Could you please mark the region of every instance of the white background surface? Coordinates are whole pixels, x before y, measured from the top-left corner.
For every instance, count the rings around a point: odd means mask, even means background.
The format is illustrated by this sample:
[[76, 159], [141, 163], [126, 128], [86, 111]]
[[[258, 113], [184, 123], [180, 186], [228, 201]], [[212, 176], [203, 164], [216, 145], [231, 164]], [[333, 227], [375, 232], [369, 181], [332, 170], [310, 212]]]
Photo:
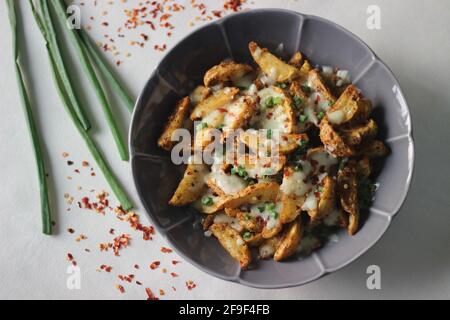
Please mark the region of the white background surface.
[[[166, 291], [165, 299], [265, 299], [305, 299], [340, 298], [344, 299], [415, 298], [450, 298], [450, 200], [448, 183], [450, 179], [450, 151], [449, 147], [450, 93], [450, 2], [445, 0], [422, 1], [418, 0], [313, 0], [283, 1], [255, 0], [251, 7], [282, 7], [325, 17], [342, 25], [363, 39], [390, 67], [398, 78], [411, 109], [416, 147], [416, 167], [412, 186], [406, 203], [386, 234], [369, 252], [346, 268], [303, 287], [279, 290], [257, 290], [215, 279], [184, 263], [172, 267], [170, 261], [177, 258], [175, 254], [165, 255], [160, 252], [161, 245], [167, 245], [157, 234], [152, 242], [145, 242], [125, 224], [109, 214], [105, 217], [73, 207], [70, 213], [66, 213], [65, 192], [71, 193], [77, 200], [91, 189], [102, 190], [108, 187], [100, 173], [93, 179], [85, 170], [79, 175], [74, 174], [61, 155], [66, 150], [77, 165], [83, 160], [93, 161], [63, 109], [50, 76], [50, 71], [43, 43], [26, 1], [19, 1], [25, 25], [27, 55], [24, 60], [31, 94], [46, 147], [52, 192], [54, 218], [57, 222], [54, 236], [46, 237], [41, 234], [37, 177], [29, 138], [18, 94], [12, 61], [11, 37], [5, 1], [0, 1], [0, 214], [0, 298], [101, 299], [146, 299], [145, 286], [156, 292], [161, 288]], [[154, 32], [146, 49], [131, 48], [127, 43], [131, 36], [138, 38], [140, 33], [137, 29], [118, 45], [124, 62], [117, 70], [136, 97], [163, 54], [151, 49], [160, 40]], [[85, 101], [97, 128], [94, 132], [113, 168], [129, 191], [144, 223], [149, 223], [137, 199], [128, 164], [120, 161], [100, 111], [100, 106], [80, 71], [75, 71], [88, 94]], [[83, 9], [84, 16], [97, 16], [91, 35], [97, 40], [103, 40], [103, 33], [112, 34], [125, 21], [124, 9], [133, 7], [139, 2], [129, 0], [124, 4], [117, 0], [111, 5], [99, 0], [97, 8], [87, 4]], [[133, 244], [116, 257], [110, 253], [99, 253], [97, 243], [111, 241], [110, 228], [115, 228], [117, 233], [131, 233]], [[66, 284], [68, 263], [65, 258], [69, 251], [73, 254], [81, 270], [81, 290], [68, 290]], [[187, 26], [190, 10], [174, 17], [176, 28], [168, 44], [169, 48], [194, 28]], [[373, 264], [380, 265], [382, 274], [382, 289], [370, 291], [366, 287], [366, 268]], [[366, 8], [373, 3], [381, 7], [382, 30], [368, 30], [366, 26]], [[144, 286], [124, 285], [126, 293], [122, 295], [114, 286], [120, 283], [116, 275], [134, 273]], [[159, 259], [164, 267], [179, 274], [178, 278], [149, 269], [148, 264]], [[119, 103], [114, 107], [120, 115], [123, 132], [128, 129], [129, 113]], [[111, 274], [95, 272], [101, 264], [114, 266]], [[191, 279], [198, 285], [193, 291], [187, 290], [184, 283]], [[74, 239], [81, 232], [89, 238], [78, 244]], [[108, 29], [99, 25], [104, 19], [110, 23]], [[77, 231], [73, 236], [65, 230], [70, 227]], [[220, 1], [203, 1], [217, 7]], [[108, 10], [108, 16], [103, 19], [99, 13]], [[140, 264], [140, 271], [133, 269], [134, 264]], [[82, 192], [75, 190], [78, 185], [84, 187]], [[129, 58], [124, 57], [125, 51], [133, 55]], [[91, 248], [91, 253], [84, 252], [84, 248]], [[188, 0], [180, 2], [189, 6]]]

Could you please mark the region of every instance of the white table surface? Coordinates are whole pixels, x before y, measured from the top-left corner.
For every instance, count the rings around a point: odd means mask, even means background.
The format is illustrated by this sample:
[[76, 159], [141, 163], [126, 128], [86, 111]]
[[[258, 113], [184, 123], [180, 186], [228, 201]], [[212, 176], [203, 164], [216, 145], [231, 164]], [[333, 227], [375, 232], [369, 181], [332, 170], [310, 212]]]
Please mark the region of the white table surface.
[[[145, 286], [157, 293], [160, 288], [166, 291], [165, 299], [311, 299], [450, 298], [450, 198], [449, 194], [450, 166], [450, 105], [450, 2], [446, 0], [320, 0], [277, 1], [255, 0], [249, 7], [282, 7], [325, 17], [342, 25], [366, 41], [391, 68], [398, 78], [411, 109], [416, 147], [416, 165], [413, 183], [407, 201], [383, 238], [360, 259], [340, 271], [302, 287], [278, 290], [258, 290], [218, 280], [198, 270], [186, 262], [172, 267], [171, 260], [177, 259], [176, 254], [161, 254], [160, 247], [168, 245], [157, 234], [151, 242], [146, 242], [125, 223], [119, 221], [110, 213], [104, 216], [78, 209], [75, 203], [68, 214], [64, 193], [70, 193], [77, 201], [91, 189], [100, 191], [108, 187], [100, 173], [92, 178], [85, 169], [78, 175], [65, 162], [70, 159], [79, 167], [82, 160], [93, 161], [63, 109], [55, 90], [42, 40], [26, 1], [19, 1], [25, 25], [27, 55], [25, 59], [30, 90], [47, 151], [46, 157], [51, 181], [54, 218], [57, 223], [54, 237], [41, 235], [38, 186], [31, 146], [18, 93], [12, 61], [10, 32], [5, 1], [0, 2], [0, 179], [0, 298], [71, 299], [146, 299]], [[169, 48], [195, 27], [188, 27], [190, 9], [172, 19], [177, 27], [170, 41], [163, 40], [153, 33], [145, 49], [128, 46], [129, 39], [139, 38], [139, 29], [127, 33], [127, 37], [117, 44], [121, 57], [107, 56], [113, 64], [116, 59], [125, 61], [117, 70], [136, 97], [163, 54], [152, 49], [154, 43], [166, 42]], [[149, 223], [135, 192], [128, 164], [120, 161], [101, 114], [99, 105], [81, 71], [76, 71], [76, 76], [82, 81], [90, 116], [95, 119], [95, 135], [115, 171], [131, 195], [143, 223]], [[113, 34], [124, 21], [124, 9], [134, 7], [139, 1], [114, 1], [114, 5], [107, 5], [111, 1], [100, 0], [95, 8], [89, 0], [83, 8], [84, 17], [95, 16], [91, 36], [103, 42], [105, 33]], [[131, 233], [132, 245], [121, 252], [121, 257], [114, 257], [111, 252], [99, 252], [97, 243], [111, 241], [110, 228], [116, 229], [116, 234]], [[81, 290], [69, 290], [66, 285], [68, 263], [66, 259], [68, 251], [73, 254], [81, 270]], [[366, 286], [366, 268], [373, 263], [381, 268], [381, 290], [368, 290]], [[381, 8], [381, 30], [369, 30], [366, 26], [366, 8], [373, 3]], [[149, 263], [159, 259], [164, 267], [179, 274], [178, 278], [149, 269]], [[126, 109], [117, 103], [114, 107], [120, 116], [123, 132], [127, 130], [130, 117]], [[124, 284], [117, 279], [117, 274], [135, 274], [143, 286]], [[95, 271], [102, 263], [113, 266], [112, 274]], [[186, 280], [193, 280], [198, 286], [190, 292], [185, 285]], [[75, 236], [84, 233], [89, 239], [77, 243]], [[127, 291], [123, 295], [114, 287], [121, 283]], [[220, 7], [217, 1], [204, 1], [212, 7]], [[75, 228], [76, 234], [68, 234], [67, 228]], [[109, 21], [109, 27], [101, 26], [102, 20]], [[63, 152], [71, 153], [67, 160], [62, 157]], [[140, 264], [140, 271], [133, 268], [134, 264]], [[189, 7], [189, 0], [180, 1]], [[100, 16], [107, 9], [108, 16]], [[132, 57], [124, 57], [127, 51]], [[91, 248], [90, 254], [83, 248]]]

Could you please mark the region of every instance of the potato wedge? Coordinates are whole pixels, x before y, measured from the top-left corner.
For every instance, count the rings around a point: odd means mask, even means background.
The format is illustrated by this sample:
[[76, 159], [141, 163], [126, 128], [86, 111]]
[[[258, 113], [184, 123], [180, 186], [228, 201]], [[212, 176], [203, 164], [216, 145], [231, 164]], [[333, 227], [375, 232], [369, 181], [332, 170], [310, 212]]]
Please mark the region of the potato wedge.
[[253, 129], [249, 129], [242, 133], [239, 137], [240, 141], [247, 145], [249, 148], [255, 152], [259, 150], [271, 150], [271, 142], [278, 146], [278, 152], [281, 154], [288, 154], [294, 151], [301, 146], [307, 144], [310, 138], [305, 134], [298, 134], [294, 133], [290, 134], [284, 133], [280, 133], [279, 135], [273, 134], [268, 139], [268, 131], [257, 131]]
[[211, 89], [203, 86], [199, 86], [191, 93], [190, 98], [190, 99], [192, 106], [196, 106], [201, 102], [210, 96], [212, 92]]
[[370, 101], [363, 98], [359, 90], [353, 85], [349, 85], [338, 99], [334, 105], [328, 110], [326, 116], [331, 124], [336, 126], [341, 125], [347, 123], [353, 123], [355, 124], [368, 119], [372, 110], [372, 105]]
[[348, 226], [348, 214], [345, 213], [341, 208], [337, 208], [335, 207], [333, 211], [326, 217], [321, 221], [325, 225], [329, 227], [334, 227], [347, 228]]
[[265, 202], [275, 202], [278, 192], [280, 186], [276, 183], [259, 183], [257, 184], [251, 185], [234, 195], [230, 198], [223, 202], [222, 208], [238, 208], [243, 205], [250, 204], [255, 204]]
[[324, 118], [320, 124], [320, 138], [326, 149], [333, 155], [337, 157], [351, 157], [356, 153], [353, 147], [346, 144], [343, 139], [334, 129], [329, 122], [327, 118]]
[[172, 141], [172, 136], [175, 130], [182, 128], [188, 116], [190, 105], [190, 100], [188, 96], [179, 101], [174, 111], [170, 117], [164, 129], [162, 134], [158, 140], [158, 145], [162, 148], [168, 151], [172, 149], [176, 142]]
[[316, 208], [308, 211], [309, 216], [314, 220], [322, 220], [332, 212], [335, 207], [335, 182], [330, 176], [326, 176], [322, 182], [322, 187], [324, 191], [320, 192], [318, 204]]
[[289, 64], [299, 69], [300, 68], [302, 67], [303, 63], [303, 54], [302, 56], [301, 52], [296, 52], [291, 58], [289, 61]]
[[230, 175], [221, 170], [219, 170], [209, 174], [206, 180], [206, 184], [216, 193], [221, 196], [226, 195], [230, 195], [235, 194], [242, 190], [246, 188], [248, 184], [245, 180], [235, 175]]
[[343, 209], [350, 215], [349, 220], [348, 233], [353, 236], [358, 230], [359, 215], [358, 194], [358, 184], [356, 167], [356, 163], [353, 161], [348, 161], [344, 168], [340, 169], [338, 173], [337, 181], [338, 187], [338, 193], [340, 198], [340, 202]]
[[209, 170], [207, 166], [203, 164], [189, 164], [179, 185], [172, 198], [169, 202], [170, 205], [177, 206], [184, 206], [189, 204], [197, 200], [201, 197], [204, 190], [206, 186], [205, 181], [205, 176], [208, 174]]
[[311, 96], [314, 96], [314, 100], [316, 100], [317, 107], [321, 110], [324, 111], [328, 110], [331, 106], [335, 103], [336, 99], [326, 85], [320, 74], [317, 70], [313, 69], [308, 72], [308, 79], [307, 83], [308, 87], [312, 90]]
[[239, 93], [239, 89], [235, 88], [231, 88], [227, 87], [216, 92], [212, 95], [200, 102], [195, 107], [193, 111], [190, 116], [190, 119], [194, 121], [195, 120], [201, 119], [205, 117], [212, 112], [217, 110], [221, 108], [226, 108], [228, 104], [232, 102], [235, 96]]
[[224, 117], [223, 126], [224, 138], [228, 138], [229, 133], [246, 126], [255, 113], [257, 108], [257, 104], [256, 100], [248, 96], [244, 96], [234, 103], [230, 105], [227, 112]]
[[208, 146], [215, 141], [220, 141], [221, 137], [220, 132], [219, 132], [214, 128], [205, 128], [196, 131], [195, 136], [194, 144], [194, 148], [199, 148], [197, 149], [201, 150], [205, 149]]
[[193, 207], [202, 213], [209, 215], [215, 214], [219, 211], [223, 209], [223, 203], [231, 196], [225, 195], [219, 195], [215, 193], [211, 190], [207, 188], [201, 195], [193, 204]]
[[298, 77], [300, 74], [299, 70], [295, 67], [288, 64], [284, 62], [272, 54], [265, 48], [261, 48], [254, 42], [250, 42], [249, 49], [255, 62], [256, 62], [264, 73], [272, 78], [277, 82], [284, 82], [292, 80]]
[[263, 226], [259, 220], [254, 217], [250, 216], [247, 212], [239, 211], [238, 211], [236, 215], [236, 217], [243, 228], [251, 232], [257, 233], [261, 233]]
[[283, 237], [274, 255], [274, 259], [279, 262], [288, 258], [295, 254], [302, 238], [303, 230], [301, 223], [299, 219], [291, 223], [286, 231], [283, 235]]
[[250, 66], [245, 64], [241, 64], [231, 61], [225, 61], [213, 67], [207, 71], [204, 77], [204, 83], [206, 87], [211, 87], [221, 83], [223, 84], [228, 82], [233, 81], [242, 77], [254, 69]]
[[342, 137], [345, 143], [351, 146], [358, 145], [365, 141], [372, 139], [376, 136], [378, 132], [378, 128], [375, 122], [371, 118], [367, 123], [348, 129], [344, 129], [340, 130], [340, 134]]
[[210, 228], [213, 235], [218, 239], [221, 244], [225, 249], [235, 260], [239, 261], [241, 268], [243, 269], [247, 268], [251, 261], [251, 254], [249, 249], [246, 243], [238, 232], [232, 228], [226, 225], [222, 224], [213, 224]]
[[262, 237], [261, 233], [256, 233], [244, 232], [243, 237], [249, 247], [257, 247], [261, 245], [265, 239]]
[[278, 158], [264, 157], [260, 157], [253, 155], [247, 154], [237, 160], [237, 166], [234, 166], [234, 168], [243, 168], [247, 174], [248, 177], [254, 179], [258, 179], [265, 176], [271, 176], [276, 174], [281, 171], [286, 162], [286, 157], [283, 155], [279, 155]]
[[262, 259], [268, 259], [274, 256], [275, 253], [280, 244], [282, 239], [282, 236], [283, 235], [279, 234], [269, 239], [265, 239], [259, 247], [258, 249], [259, 253], [259, 258]]
[[283, 227], [282, 223], [278, 220], [275, 225], [270, 227], [266, 226], [265, 226], [261, 232], [261, 234], [264, 239], [268, 239], [272, 238], [278, 234], [282, 231]]
[[372, 140], [360, 146], [357, 152], [358, 155], [370, 158], [370, 159], [374, 158], [383, 157], [389, 155], [390, 151], [388, 147], [382, 142], [378, 140]]
[[253, 129], [266, 129], [275, 130], [281, 133], [292, 133], [296, 123], [295, 114], [293, 108], [293, 103], [291, 98], [287, 91], [275, 86], [270, 86], [270, 87], [263, 89], [258, 92], [259, 101], [260, 101], [258, 109], [250, 121], [250, 124]]
[[337, 158], [335, 158], [326, 151], [324, 147], [317, 147], [308, 150], [307, 154], [307, 158], [311, 164], [312, 168], [315, 173], [323, 173], [330, 172], [331, 168], [338, 164], [339, 162]]
[[305, 194], [309, 188], [304, 181], [307, 175], [306, 173], [302, 172], [296, 172], [293, 167], [286, 167], [284, 171], [283, 180], [278, 197], [281, 201], [280, 218], [279, 218], [281, 223], [284, 224], [294, 221], [299, 215], [302, 209], [303, 204], [305, 200]]
[[306, 81], [308, 77], [308, 73], [312, 70], [312, 67], [309, 61], [307, 60], [306, 59], [300, 69], [300, 78], [302, 81]]

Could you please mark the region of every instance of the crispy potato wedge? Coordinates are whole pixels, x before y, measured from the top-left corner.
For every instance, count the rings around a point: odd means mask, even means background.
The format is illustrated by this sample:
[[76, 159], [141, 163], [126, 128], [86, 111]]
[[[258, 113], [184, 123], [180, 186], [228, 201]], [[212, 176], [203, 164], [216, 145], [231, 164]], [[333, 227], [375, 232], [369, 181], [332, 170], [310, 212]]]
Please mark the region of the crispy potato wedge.
[[311, 66], [309, 61], [307, 60], [306, 59], [300, 69], [300, 79], [304, 80], [303, 81], [307, 80], [309, 72], [312, 70], [312, 66]]
[[301, 52], [296, 52], [291, 58], [289, 61], [289, 64], [299, 69], [300, 68], [302, 67], [303, 63], [303, 54], [302, 56]]
[[259, 183], [257, 184], [251, 185], [231, 197], [222, 203], [222, 208], [238, 208], [243, 205], [250, 204], [255, 204], [263, 202], [275, 202], [278, 192], [280, 186], [276, 183]]
[[[276, 130], [282, 133], [292, 133], [296, 124], [295, 114], [293, 108], [293, 103], [288, 91], [275, 86], [271, 86], [258, 91], [259, 103], [259, 108], [250, 121], [251, 127], [255, 129], [267, 129]], [[276, 99], [278, 103], [274, 103]]]
[[325, 100], [326, 104], [324, 104], [323, 101], [319, 101], [319, 106], [322, 105], [327, 106], [322, 109], [327, 109], [327, 108], [335, 103], [336, 99], [326, 85], [320, 74], [317, 70], [313, 69], [308, 72], [308, 85], [313, 91], [318, 93], [320, 94], [320, 98]]
[[261, 233], [262, 237], [266, 239], [268, 239], [272, 238], [278, 234], [282, 231], [283, 227], [282, 223], [279, 221], [277, 221], [277, 222], [273, 227], [269, 228], [268, 226], [264, 227]]
[[213, 172], [209, 174], [206, 180], [206, 184], [216, 193], [221, 196], [226, 195], [230, 195], [235, 194], [242, 190], [246, 188], [248, 184], [245, 180], [235, 175], [231, 175], [227, 174], [223, 171], [219, 171]]
[[213, 224], [210, 228], [213, 235], [218, 239], [221, 244], [225, 249], [235, 260], [239, 261], [240, 265], [243, 269], [247, 268], [251, 261], [251, 254], [249, 249], [246, 243], [238, 232], [232, 228], [224, 224]]
[[268, 138], [268, 131], [258, 131], [251, 129], [246, 131], [245, 131], [239, 136], [239, 140], [248, 146], [253, 151], [268, 149], [266, 150], [270, 151], [271, 147], [271, 140], [278, 146], [279, 150], [278, 150], [280, 154], [288, 154], [296, 150], [300, 146], [308, 142], [309, 138], [307, 134], [300, 134], [294, 133], [290, 134], [284, 133], [279, 134], [279, 138], [275, 139], [276, 135], [275, 134], [270, 138]]
[[284, 169], [283, 181], [280, 190], [278, 197], [281, 201], [280, 216], [279, 218], [281, 223], [284, 224], [289, 223], [293, 221], [299, 216], [302, 209], [303, 204], [305, 200], [305, 195], [298, 195], [294, 192], [285, 193], [285, 184], [290, 184], [289, 179], [295, 179], [295, 169], [289, 166]]
[[212, 92], [211, 89], [203, 86], [199, 86], [191, 93], [190, 98], [191, 103], [194, 107], [204, 100], [210, 96]]
[[227, 87], [216, 92], [196, 105], [189, 118], [194, 121], [203, 118], [212, 112], [224, 107], [233, 101], [234, 97], [239, 93], [239, 88], [231, 88]]
[[230, 132], [246, 126], [246, 125], [250, 120], [253, 116], [256, 111], [257, 107], [257, 102], [252, 97], [245, 96], [234, 103], [229, 107], [227, 112], [224, 117], [223, 128], [224, 138], [228, 137]]
[[343, 209], [350, 215], [349, 220], [348, 233], [353, 236], [358, 230], [359, 215], [358, 194], [358, 184], [356, 167], [356, 163], [353, 161], [348, 161], [346, 165], [338, 172], [337, 182], [338, 186], [338, 191], [340, 198], [340, 202]]
[[209, 171], [208, 167], [203, 164], [189, 164], [179, 185], [172, 198], [169, 202], [170, 205], [177, 206], [184, 206], [189, 204], [195, 201], [201, 197], [206, 185], [204, 180]]
[[225, 61], [213, 67], [207, 71], [204, 77], [204, 83], [206, 87], [211, 87], [221, 83], [223, 84], [228, 82], [233, 81], [242, 77], [254, 69], [250, 66], [245, 64], [241, 64], [231, 61]]
[[283, 154], [276, 158], [266, 157], [260, 157], [253, 155], [246, 154], [242, 157], [238, 158], [237, 163], [238, 167], [244, 168], [247, 173], [249, 178], [256, 179], [266, 176], [271, 176], [276, 174], [281, 171], [284, 166], [286, 162], [286, 158]]
[[370, 159], [374, 158], [383, 157], [389, 155], [390, 151], [388, 147], [382, 142], [378, 140], [372, 140], [360, 146], [360, 147], [357, 152], [358, 155], [370, 158]]
[[353, 123], [355, 124], [364, 121], [368, 119], [371, 113], [372, 109], [372, 105], [370, 101], [363, 98], [359, 90], [353, 85], [349, 85], [338, 99], [334, 105], [328, 110], [326, 115], [328, 119], [332, 125], [341, 125], [347, 123]]
[[288, 258], [295, 254], [302, 237], [303, 229], [301, 223], [299, 219], [291, 223], [286, 231], [283, 235], [283, 237], [274, 255], [274, 259], [279, 262]]
[[239, 211], [236, 216], [236, 217], [243, 228], [251, 232], [258, 233], [262, 231], [263, 227], [259, 221], [254, 217], [250, 216], [247, 212]]
[[[223, 203], [231, 196], [225, 195], [219, 195], [215, 193], [211, 190], [210, 189], [206, 189], [197, 200], [193, 203], [193, 207], [202, 213], [209, 215], [215, 214], [219, 211], [223, 209]], [[211, 198], [212, 199], [212, 203], [204, 203], [202, 200], [207, 198]]]
[[162, 134], [158, 140], [158, 145], [162, 148], [168, 151], [172, 149], [175, 144], [172, 140], [172, 136], [175, 130], [182, 128], [188, 116], [190, 105], [190, 100], [188, 96], [179, 101], [174, 111], [170, 117], [164, 129]]
[[265, 48], [261, 48], [254, 42], [249, 43], [249, 49], [255, 62], [256, 62], [264, 73], [272, 77], [278, 82], [284, 82], [292, 80], [298, 77], [300, 74], [299, 70], [295, 67], [288, 64], [284, 62], [271, 53]]
[[334, 129], [329, 122], [327, 118], [324, 118], [320, 124], [320, 138], [326, 149], [333, 155], [337, 157], [351, 157], [356, 153], [353, 147], [346, 144], [343, 139]]
[[335, 158], [326, 151], [324, 147], [318, 147], [307, 150], [307, 158], [310, 162], [313, 169], [315, 173], [321, 173], [330, 172], [332, 167], [333, 167], [339, 163], [338, 159]]
[[216, 130], [213, 128], [203, 128], [205, 129], [198, 130], [196, 131], [194, 143], [194, 148], [197, 148], [201, 150], [205, 149], [208, 146], [216, 140], [216, 141], [220, 141], [221, 137], [220, 133]]
[[370, 119], [367, 123], [348, 129], [343, 129], [339, 131], [345, 143], [351, 146], [358, 145], [365, 141], [375, 138], [378, 132], [378, 128], [374, 120]]
[[252, 236], [248, 238], [243, 237], [246, 242], [248, 246], [253, 247], [257, 247], [261, 245], [265, 239], [262, 237], [261, 233], [252, 233]]
[[280, 244], [282, 239], [282, 236], [283, 235], [279, 234], [269, 239], [265, 239], [259, 247], [258, 249], [259, 253], [259, 258], [262, 259], [268, 259], [274, 256], [275, 253]]
[[322, 220], [332, 212], [335, 206], [335, 182], [330, 176], [326, 176], [322, 183], [323, 190], [320, 194], [318, 203], [317, 208], [308, 211], [309, 216], [314, 220]]

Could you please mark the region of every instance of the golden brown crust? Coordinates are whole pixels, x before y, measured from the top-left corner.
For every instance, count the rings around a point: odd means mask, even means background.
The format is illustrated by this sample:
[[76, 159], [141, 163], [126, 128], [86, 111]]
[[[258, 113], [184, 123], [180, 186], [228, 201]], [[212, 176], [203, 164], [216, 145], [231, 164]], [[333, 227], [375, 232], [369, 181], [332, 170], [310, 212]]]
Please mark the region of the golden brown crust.
[[208, 167], [203, 164], [189, 164], [181, 181], [178, 187], [173, 196], [169, 202], [170, 205], [177, 206], [184, 206], [189, 204], [195, 201], [200, 198], [206, 186], [204, 179], [205, 176], [208, 171]]
[[184, 123], [188, 116], [190, 105], [190, 100], [188, 96], [179, 101], [174, 111], [168, 120], [162, 134], [158, 140], [158, 145], [165, 150], [170, 151], [176, 143], [172, 139], [172, 134], [178, 129], [182, 128]]
[[204, 83], [206, 87], [210, 87], [222, 83], [226, 83], [240, 78], [253, 70], [253, 69], [250, 65], [236, 63], [232, 61], [225, 61], [213, 67], [207, 71], [204, 77]]
[[281, 261], [286, 259], [290, 257], [295, 254], [302, 237], [303, 231], [300, 220], [298, 219], [291, 223], [288, 228], [284, 234], [279, 246], [276, 251], [274, 255], [275, 261]]
[[348, 231], [350, 235], [354, 235], [358, 231], [359, 217], [358, 190], [358, 184], [356, 167], [356, 163], [353, 161], [349, 161], [343, 168], [339, 170], [338, 175], [337, 181], [338, 185], [338, 191], [342, 208], [350, 215], [349, 222]]
[[218, 239], [221, 244], [225, 249], [235, 260], [239, 261], [240, 265], [242, 269], [246, 269], [251, 261], [251, 254], [249, 249], [246, 243], [238, 232], [232, 228], [224, 224], [213, 224], [210, 228], [213, 235]]
[[320, 126], [320, 138], [326, 149], [329, 152], [335, 156], [340, 157], [350, 157], [355, 155], [355, 150], [350, 146], [346, 144], [341, 136], [334, 129], [326, 118], [321, 121]]

